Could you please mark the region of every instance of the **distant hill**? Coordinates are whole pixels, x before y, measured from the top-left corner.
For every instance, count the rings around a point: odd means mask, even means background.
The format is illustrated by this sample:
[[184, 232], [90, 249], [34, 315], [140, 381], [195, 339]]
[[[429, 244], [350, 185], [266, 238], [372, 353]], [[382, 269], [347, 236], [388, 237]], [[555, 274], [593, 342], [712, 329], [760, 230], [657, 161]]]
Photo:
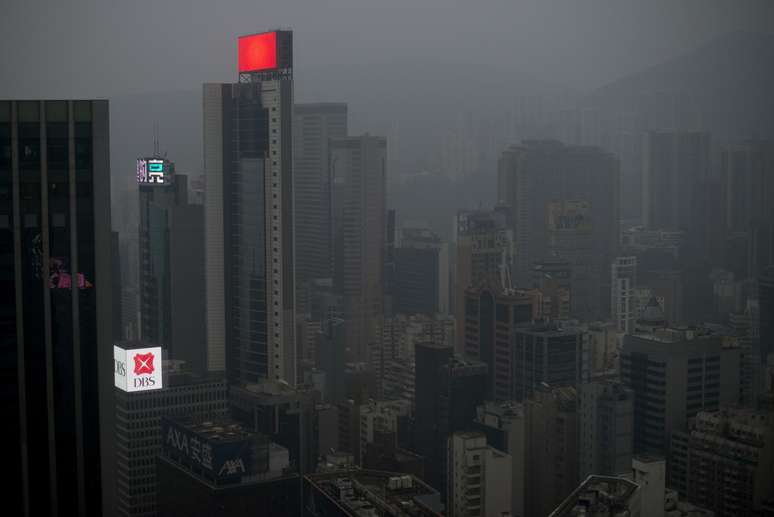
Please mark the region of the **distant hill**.
[[[650, 111], [650, 118], [646, 123], [652, 126], [668, 126], [674, 123], [668, 115], [676, 111], [684, 114], [719, 139], [735, 139], [751, 136], [774, 139], [774, 34], [762, 33], [734, 32], [715, 39], [687, 54], [641, 71], [600, 87], [587, 97], [587, 105], [595, 106], [610, 114], [637, 111]], [[673, 106], [658, 106], [659, 102]], [[658, 114], [659, 109], [667, 113]]]

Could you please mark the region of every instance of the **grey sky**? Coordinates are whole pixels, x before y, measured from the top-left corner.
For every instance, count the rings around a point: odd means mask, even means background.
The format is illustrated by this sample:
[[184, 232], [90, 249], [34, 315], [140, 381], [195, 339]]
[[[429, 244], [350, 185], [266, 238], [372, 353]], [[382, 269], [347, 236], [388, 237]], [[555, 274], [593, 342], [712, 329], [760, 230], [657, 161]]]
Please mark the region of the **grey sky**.
[[718, 35], [734, 30], [774, 31], [774, 2], [766, 0], [638, 0], [514, 0], [457, 2], [450, 0], [278, 0], [5, 0], [0, 25], [0, 97], [101, 97], [133, 92], [191, 89], [206, 81], [234, 80], [236, 35], [282, 26], [295, 29], [296, 67], [403, 60], [439, 60], [456, 63], [481, 62], [519, 70], [538, 79], [575, 88], [590, 88], [685, 52]]

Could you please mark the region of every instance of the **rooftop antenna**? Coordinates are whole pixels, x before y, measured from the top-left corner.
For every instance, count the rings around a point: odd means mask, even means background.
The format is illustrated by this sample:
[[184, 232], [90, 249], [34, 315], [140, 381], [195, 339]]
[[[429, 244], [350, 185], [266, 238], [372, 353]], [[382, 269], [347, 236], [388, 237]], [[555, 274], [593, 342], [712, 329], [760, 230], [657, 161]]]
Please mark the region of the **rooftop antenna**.
[[153, 132], [154, 138], [154, 157], [158, 158], [159, 156], [159, 130], [158, 121], [155, 121], [154, 124]]

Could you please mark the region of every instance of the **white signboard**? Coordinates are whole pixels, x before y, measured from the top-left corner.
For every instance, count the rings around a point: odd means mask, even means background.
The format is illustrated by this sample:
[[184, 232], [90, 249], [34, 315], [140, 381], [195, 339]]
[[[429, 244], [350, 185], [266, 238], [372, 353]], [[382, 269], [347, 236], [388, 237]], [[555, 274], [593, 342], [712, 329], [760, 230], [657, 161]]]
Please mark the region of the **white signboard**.
[[126, 350], [114, 345], [114, 386], [126, 392], [132, 392], [156, 390], [163, 388], [162, 373], [162, 347], [154, 347]]

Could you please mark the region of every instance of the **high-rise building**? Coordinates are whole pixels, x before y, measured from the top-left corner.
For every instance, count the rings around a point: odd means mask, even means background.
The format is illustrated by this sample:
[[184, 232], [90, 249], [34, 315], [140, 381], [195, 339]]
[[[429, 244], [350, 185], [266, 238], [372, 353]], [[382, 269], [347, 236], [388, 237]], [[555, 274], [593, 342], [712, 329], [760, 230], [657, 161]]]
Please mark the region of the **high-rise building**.
[[771, 142], [752, 140], [727, 146], [721, 153], [721, 170], [722, 208], [724, 229], [728, 232], [747, 232], [752, 222], [774, 220], [774, 209], [770, 201], [774, 195], [774, 179], [771, 172], [774, 168], [774, 146]]
[[465, 309], [465, 293], [469, 288], [486, 286], [492, 288], [510, 287], [510, 274], [515, 251], [512, 232], [507, 226], [506, 214], [500, 208], [493, 211], [465, 211], [458, 213], [455, 220], [456, 250], [453, 309], [457, 324], [455, 350], [458, 355], [464, 355]]
[[669, 463], [669, 484], [689, 501], [714, 512], [717, 517], [727, 517], [739, 515], [760, 515], [764, 502], [774, 496], [774, 413], [725, 408], [718, 411], [701, 411], [696, 415], [690, 428], [685, 431], [674, 433], [672, 437], [672, 459]]
[[576, 328], [560, 328], [554, 324], [536, 323], [537, 324], [515, 328], [512, 342], [511, 359], [512, 366], [511, 375], [512, 399], [522, 401], [531, 397], [539, 386], [544, 383], [554, 387], [570, 386], [574, 387], [588, 378], [589, 373], [588, 354], [586, 350], [583, 331]]
[[485, 362], [489, 368], [487, 398], [495, 400], [508, 400], [512, 398], [515, 390], [513, 344], [516, 338], [516, 329], [520, 326], [529, 326], [537, 316], [538, 304], [536, 298], [522, 291], [512, 290], [505, 291], [486, 288], [471, 288], [466, 292], [465, 307], [465, 356]]
[[139, 219], [140, 339], [163, 347], [171, 359], [183, 360], [198, 373], [206, 373], [206, 326], [204, 232], [204, 206], [188, 202], [188, 176], [176, 174], [174, 163], [166, 159], [157, 157], [137, 159], [137, 178], [139, 190], [140, 215]]
[[637, 309], [635, 291], [637, 284], [637, 259], [635, 255], [628, 257], [616, 257], [611, 267], [611, 315], [616, 324], [618, 331], [622, 333], [630, 333], [634, 331], [634, 325], [637, 315]]
[[521, 285], [528, 285], [531, 269], [534, 263], [547, 257], [556, 257], [567, 260], [572, 264], [572, 311], [574, 317], [590, 319], [609, 315], [609, 267], [617, 253], [619, 238], [619, 162], [613, 155], [597, 147], [568, 146], [556, 141], [524, 141], [505, 150], [500, 157], [498, 173], [498, 198], [509, 210], [509, 223], [513, 229], [516, 249], [515, 281]]
[[466, 431], [452, 434], [448, 440], [447, 511], [448, 517], [461, 517], [474, 515], [493, 516], [508, 514], [511, 510], [511, 479], [512, 461], [509, 455], [487, 444], [487, 438], [483, 433]]
[[156, 459], [162, 448], [161, 419], [166, 416], [171, 417], [190, 416], [212, 421], [226, 414], [226, 383], [222, 378], [208, 379], [196, 376], [176, 361], [164, 361], [163, 366], [164, 387], [160, 390], [129, 392], [115, 389], [116, 409], [115, 444], [117, 453], [116, 476], [116, 514], [122, 516], [144, 516], [149, 517], [157, 515], [157, 468]]
[[774, 265], [770, 265], [758, 279], [758, 305], [760, 356], [762, 364], [766, 364], [768, 357], [774, 353]]
[[578, 471], [579, 449], [578, 437], [577, 392], [573, 387], [553, 387], [542, 385], [524, 405], [527, 415], [528, 434], [525, 458], [518, 459], [529, 466], [529, 476], [526, 490], [525, 511], [524, 516], [546, 515], [571, 493], [578, 483]]
[[123, 312], [122, 301], [122, 279], [121, 268], [120, 239], [119, 232], [113, 231], [111, 234], [111, 277], [113, 285], [112, 292], [112, 306], [111, 310], [112, 314], [112, 332], [114, 341], [118, 341], [124, 339], [124, 331], [122, 318]]
[[306, 103], [295, 105], [293, 124], [293, 164], [296, 256], [295, 260], [297, 304], [304, 305], [304, 293], [308, 282], [321, 278], [331, 278], [333, 274], [332, 239], [332, 215], [331, 202], [332, 184], [329, 163], [329, 140], [347, 136], [347, 105], [343, 103]]
[[426, 228], [402, 228], [400, 246], [394, 249], [393, 314], [425, 314], [431, 316], [448, 309], [448, 252], [437, 234]]
[[422, 343], [415, 346], [415, 395], [414, 444], [416, 452], [426, 458], [425, 479], [430, 485], [439, 489], [445, 497], [446, 492], [445, 479], [447, 460], [446, 441], [453, 432], [468, 429], [476, 415], [476, 408], [485, 400], [487, 367], [485, 363], [473, 360], [464, 360], [453, 355], [453, 349], [449, 346], [438, 345], [431, 343]]
[[638, 333], [624, 336], [620, 359], [621, 381], [634, 392], [634, 452], [639, 453], [653, 453], [669, 457], [669, 444], [672, 433], [686, 428], [689, 419], [702, 410], [716, 410], [722, 406], [737, 404], [740, 392], [740, 349], [724, 346], [721, 336], [703, 328], [662, 328], [641, 329]]
[[567, 260], [556, 257], [549, 257], [537, 261], [532, 265], [530, 286], [541, 292], [542, 300], [541, 314], [546, 318], [563, 320], [570, 319], [572, 307], [572, 264]]
[[666, 229], [686, 231], [689, 252], [704, 256], [709, 250], [709, 232], [712, 228], [708, 221], [710, 214], [709, 205], [710, 177], [710, 134], [701, 132], [653, 131], [646, 134], [644, 151], [642, 192], [643, 198], [643, 224], [650, 229]]
[[579, 464], [579, 479], [584, 479], [591, 474], [608, 475], [619, 475], [631, 471], [633, 447], [633, 406], [634, 400], [632, 391], [616, 380], [600, 378], [580, 385], [578, 390], [579, 400], [579, 449], [580, 453]]
[[11, 515], [100, 515], [113, 509], [112, 386], [111, 358], [112, 313], [109, 132], [108, 102], [87, 100], [23, 101], [0, 101], [0, 304], [0, 344], [3, 348], [0, 372], [2, 401], [8, 415], [0, 435], [10, 450], [5, 465], [10, 476], [4, 483], [3, 512]]
[[384, 313], [384, 258], [386, 223], [386, 141], [383, 137], [364, 136], [332, 139], [329, 143], [333, 206], [335, 283], [343, 297], [343, 308], [344, 318], [347, 322], [347, 344], [355, 353], [356, 361], [367, 361], [370, 346], [375, 342], [379, 323]]
[[290, 465], [288, 450], [272, 441], [265, 435], [253, 432], [226, 417], [203, 421], [196, 418], [162, 418], [162, 435], [161, 453], [157, 460], [158, 476], [158, 517], [192, 517], [202, 515], [233, 517], [245, 515], [277, 515], [298, 516], [301, 511], [300, 495], [301, 477]]
[[204, 84], [203, 89], [204, 127], [204, 166], [206, 178], [207, 370], [226, 370], [229, 383], [237, 385], [258, 382], [263, 379], [286, 381], [292, 385], [296, 384], [295, 313], [294, 304], [292, 124], [293, 110], [292, 31], [276, 31], [239, 38], [239, 84]]

